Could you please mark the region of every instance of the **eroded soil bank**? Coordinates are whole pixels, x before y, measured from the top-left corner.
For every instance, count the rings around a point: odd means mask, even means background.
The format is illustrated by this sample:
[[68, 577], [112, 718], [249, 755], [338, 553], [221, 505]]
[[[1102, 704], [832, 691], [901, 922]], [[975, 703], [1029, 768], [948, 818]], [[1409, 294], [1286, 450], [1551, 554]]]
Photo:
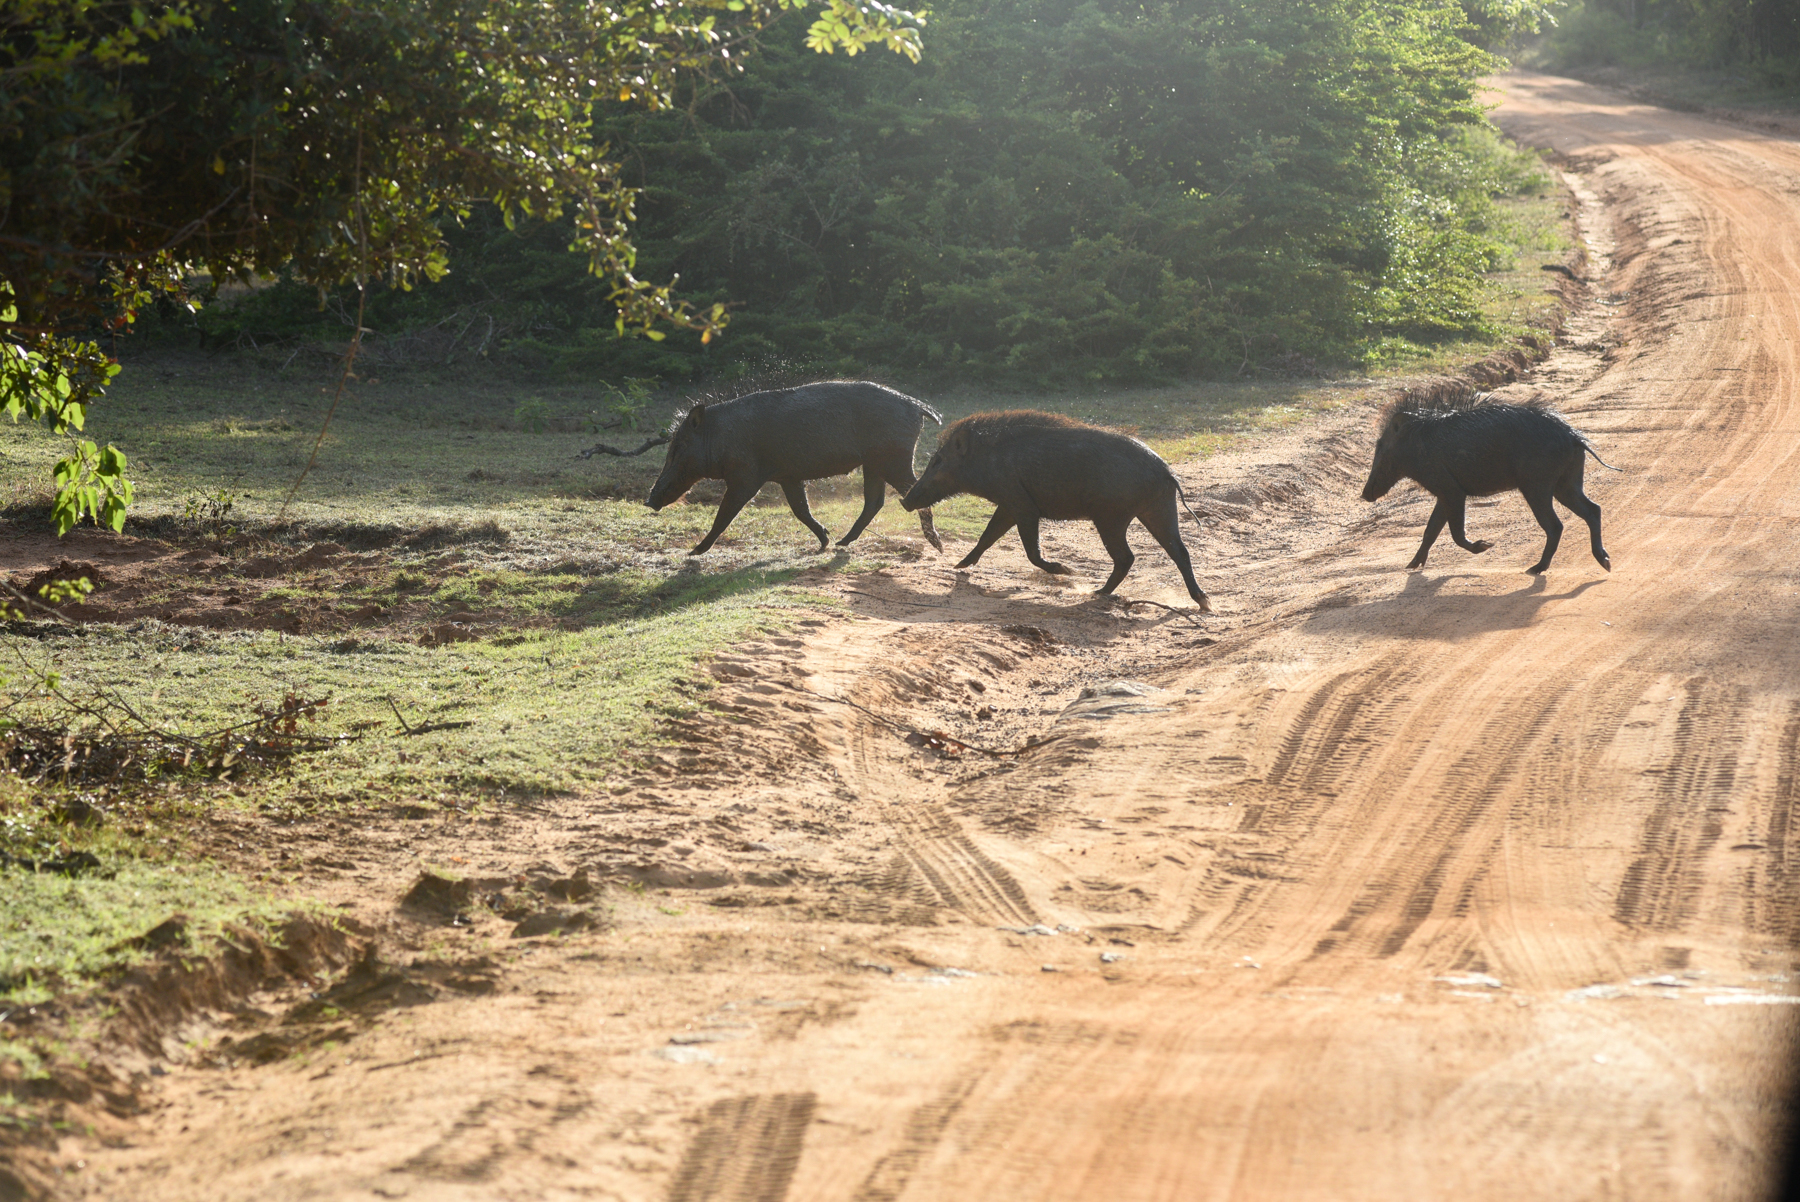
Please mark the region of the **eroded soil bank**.
[[[189, 1018], [180, 1038], [133, 1053], [145, 1113], [57, 1149], [60, 1193], [95, 1198], [1170, 1199], [1754, 1198], [1767, 1191], [1794, 1045], [1800, 759], [1800, 146], [1553, 78], [1504, 79], [1507, 131], [1562, 154], [1590, 243], [1585, 290], [1554, 354], [1512, 392], [1548, 394], [1623, 472], [1589, 474], [1616, 570], [1602, 572], [1573, 528], [1546, 578], [1525, 576], [1543, 537], [1516, 495], [1470, 508], [1471, 533], [1497, 545], [1475, 558], [1442, 541], [1424, 571], [1405, 572], [1430, 504], [1416, 491], [1362, 504], [1371, 411], [1353, 406], [1181, 472], [1204, 522], [1189, 538], [1214, 617], [1092, 596], [1107, 561], [1091, 530], [1052, 527], [1045, 550], [1078, 574], [1047, 578], [1008, 541], [967, 574], [932, 555], [876, 573], [815, 581], [848, 606], [716, 658], [711, 703], [629, 777], [485, 822], [458, 818], [291, 822], [278, 849], [247, 815], [238, 842], [303, 857], [349, 922], [334, 976]], [[1126, 599], [1186, 607], [1168, 560], [1139, 530]]]

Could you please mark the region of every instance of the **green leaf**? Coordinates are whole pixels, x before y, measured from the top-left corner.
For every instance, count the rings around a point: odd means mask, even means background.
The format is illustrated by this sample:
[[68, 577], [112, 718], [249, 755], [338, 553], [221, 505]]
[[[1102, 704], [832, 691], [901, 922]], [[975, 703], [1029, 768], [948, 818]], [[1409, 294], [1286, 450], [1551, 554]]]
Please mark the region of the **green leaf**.
[[74, 488], [67, 488], [58, 492], [52, 506], [52, 520], [59, 536], [66, 535], [79, 521], [80, 514], [77, 505], [77, 500]]

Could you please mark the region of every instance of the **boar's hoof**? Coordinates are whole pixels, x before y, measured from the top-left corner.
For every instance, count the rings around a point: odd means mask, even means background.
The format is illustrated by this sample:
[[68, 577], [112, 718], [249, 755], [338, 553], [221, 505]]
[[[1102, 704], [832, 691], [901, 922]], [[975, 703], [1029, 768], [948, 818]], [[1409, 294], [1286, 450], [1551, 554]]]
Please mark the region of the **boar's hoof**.
[[942, 540], [935, 531], [928, 531], [924, 533], [928, 541], [935, 550], [942, 552], [943, 548]]
[[1423, 568], [1427, 562], [1425, 556], [1421, 556], [1416, 558], [1407, 565], [1407, 570], [1419, 570]]
[[956, 564], [955, 568], [959, 570], [971, 568], [978, 562], [979, 555], [975, 553], [971, 553]]
[[1606, 571], [1610, 572], [1612, 568], [1609, 555], [1602, 555], [1597, 557], [1597, 561]]
[[1203, 592], [1196, 598], [1198, 612], [1209, 613], [1213, 612], [1209, 597]]
[[1476, 540], [1467, 548], [1471, 553], [1478, 554], [1490, 549], [1495, 545], [1487, 540]]
[[1040, 566], [1047, 572], [1054, 575], [1073, 575], [1073, 570], [1062, 564], [1054, 562], [1046, 562]]
[[1546, 571], [1549, 566], [1547, 562], [1540, 562], [1527, 569], [1528, 574], [1541, 575]]

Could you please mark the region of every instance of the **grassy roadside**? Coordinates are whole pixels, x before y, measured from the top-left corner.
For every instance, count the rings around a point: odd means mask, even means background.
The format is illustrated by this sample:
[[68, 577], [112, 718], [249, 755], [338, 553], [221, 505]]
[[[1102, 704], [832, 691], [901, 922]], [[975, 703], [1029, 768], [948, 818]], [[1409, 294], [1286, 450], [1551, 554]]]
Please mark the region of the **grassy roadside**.
[[[232, 916], [262, 913], [268, 892], [190, 858], [210, 815], [226, 810], [282, 815], [390, 807], [498, 811], [509, 795], [593, 789], [667, 717], [703, 704], [708, 682], [696, 664], [725, 647], [785, 629], [826, 602], [807, 588], [808, 573], [860, 571], [921, 553], [916, 519], [891, 502], [855, 547], [822, 555], [771, 487], [710, 554], [696, 561], [684, 553], [710, 524], [718, 488], [702, 485], [686, 503], [654, 515], [641, 505], [661, 459], [574, 458], [597, 438], [633, 445], [641, 436], [585, 432], [595, 389], [515, 379], [497, 368], [397, 371], [353, 383], [307, 483], [283, 516], [282, 500], [311, 451], [334, 381], [317, 362], [283, 366], [278, 358], [165, 353], [131, 360], [88, 435], [126, 448], [140, 492], [126, 534], [166, 542], [171, 567], [143, 585], [146, 612], [244, 588], [281, 614], [377, 612], [386, 616], [355, 630], [216, 629], [157, 618], [6, 636], [25, 664], [61, 672], [64, 693], [81, 698], [111, 689], [153, 726], [189, 732], [221, 729], [280, 696], [333, 699], [309, 728], [344, 740], [271, 771], [202, 776], [172, 772], [134, 782], [0, 791], [0, 856], [34, 860], [90, 852], [104, 867], [68, 877], [0, 867], [0, 1012], [60, 989], [88, 989], [147, 951], [131, 941], [179, 909], [189, 913], [195, 948]], [[1136, 432], [1173, 462], [1204, 458], [1382, 387], [1381, 378], [1265, 378], [1035, 395], [918, 389], [950, 419], [994, 407], [1044, 407]], [[1480, 303], [1509, 336], [1544, 323], [1554, 308], [1538, 266], [1565, 256], [1560, 196], [1503, 202], [1514, 262], [1485, 280]], [[16, 532], [44, 520], [46, 479], [58, 447], [30, 428], [0, 426], [0, 494]], [[1389, 346], [1384, 375], [1439, 371], [1483, 357], [1510, 338], [1438, 347]], [[845, 530], [861, 506], [855, 477], [812, 484], [815, 513], [833, 531]], [[939, 527], [967, 539], [986, 523], [987, 504], [965, 497], [938, 508]], [[54, 1050], [23, 1041], [0, 1020], [0, 1060], [36, 1073]], [[65, 723], [70, 715], [14, 688], [13, 719]], [[421, 636], [470, 612], [483, 619], [468, 641], [438, 642]], [[295, 558], [303, 547], [330, 542], [331, 562], [309, 569]], [[396, 737], [396, 711], [409, 725], [460, 724], [414, 737]], [[178, 566], [187, 550], [213, 554], [203, 571]], [[287, 566], [264, 582], [254, 565], [278, 560]]]

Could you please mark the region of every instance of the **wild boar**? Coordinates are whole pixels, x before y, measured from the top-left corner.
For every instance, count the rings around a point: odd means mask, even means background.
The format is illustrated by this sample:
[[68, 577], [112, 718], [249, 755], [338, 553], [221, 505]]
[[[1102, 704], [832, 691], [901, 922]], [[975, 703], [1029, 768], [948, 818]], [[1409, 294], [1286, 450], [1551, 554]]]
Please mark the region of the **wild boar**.
[[1135, 558], [1125, 535], [1132, 518], [1138, 518], [1174, 561], [1191, 596], [1202, 611], [1210, 611], [1210, 601], [1196, 581], [1187, 549], [1181, 539], [1176, 504], [1180, 486], [1165, 461], [1139, 440], [1053, 414], [1020, 410], [972, 415], [948, 426], [919, 480], [901, 501], [905, 509], [920, 509], [962, 492], [978, 495], [998, 506], [974, 548], [956, 567], [972, 567], [991, 545], [1015, 525], [1029, 561], [1047, 572], [1066, 575], [1070, 569], [1041, 557], [1038, 528], [1041, 520], [1092, 520], [1113, 562], [1113, 571], [1099, 592], [1109, 595], [1128, 572]]
[[1592, 555], [1609, 572], [1611, 560], [1601, 541], [1601, 508], [1586, 496], [1583, 487], [1586, 455], [1615, 471], [1565, 419], [1541, 403], [1515, 404], [1478, 396], [1470, 400], [1399, 401], [1385, 409], [1372, 467], [1361, 496], [1368, 502], [1379, 500], [1402, 478], [1412, 478], [1437, 499], [1419, 549], [1408, 569], [1423, 568], [1431, 548], [1446, 524], [1455, 543], [1471, 553], [1483, 553], [1494, 544], [1465, 538], [1465, 499], [1518, 489], [1547, 535], [1542, 557], [1527, 571], [1536, 575], [1548, 569], [1564, 528], [1552, 504], [1553, 498], [1586, 522], [1590, 530]]
[[[675, 420], [663, 470], [646, 502], [657, 511], [679, 499], [700, 479], [722, 479], [727, 486], [710, 532], [689, 553], [697, 555], [708, 551], [745, 505], [770, 481], [780, 484], [794, 515], [818, 537], [821, 551], [829, 544], [829, 534], [810, 512], [804, 481], [844, 474], [860, 466], [864, 474], [864, 508], [838, 546], [854, 541], [884, 504], [888, 484], [904, 495], [914, 485], [913, 456], [925, 417], [941, 425], [941, 415], [925, 403], [873, 382], [829, 381], [761, 392], [718, 403], [696, 402]], [[920, 513], [922, 533], [935, 549], [942, 548], [929, 508]]]

